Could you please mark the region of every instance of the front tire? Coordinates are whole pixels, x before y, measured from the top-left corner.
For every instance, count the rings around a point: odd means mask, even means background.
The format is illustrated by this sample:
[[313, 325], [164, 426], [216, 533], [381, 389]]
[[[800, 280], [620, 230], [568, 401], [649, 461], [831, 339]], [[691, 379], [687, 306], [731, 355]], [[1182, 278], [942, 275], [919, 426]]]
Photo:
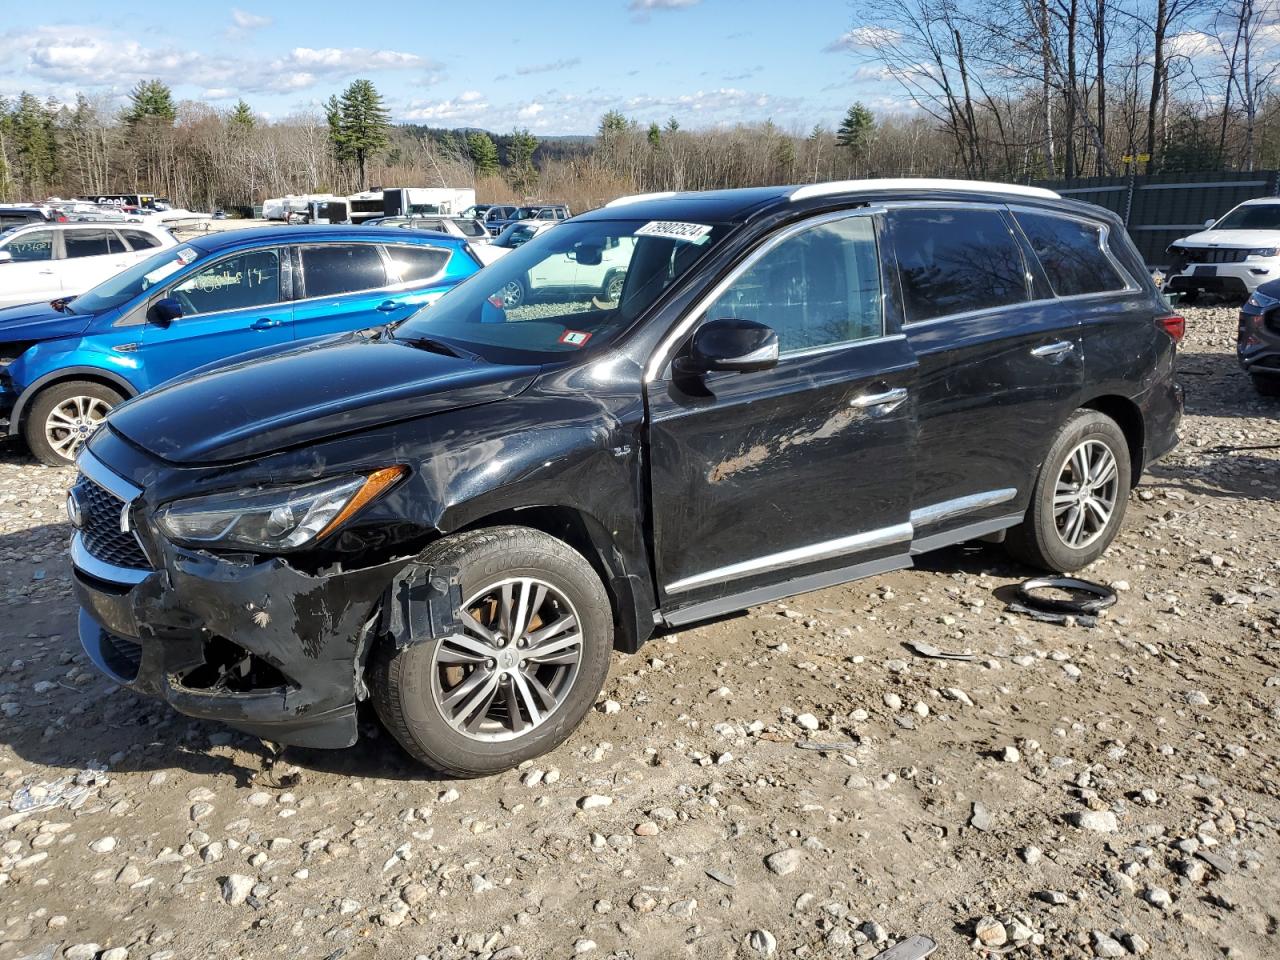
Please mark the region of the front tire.
[[33, 400], [25, 418], [24, 435], [33, 454], [44, 464], [61, 467], [70, 466], [80, 448], [111, 410], [125, 399], [121, 393], [110, 387], [91, 381], [73, 381], [54, 385], [40, 392]]
[[1123, 521], [1132, 475], [1127, 439], [1114, 420], [1092, 409], [1077, 409], [1059, 431], [1040, 470], [1024, 521], [1010, 530], [1004, 544], [1012, 556], [1035, 567], [1062, 573], [1080, 570], [1098, 558], [1114, 540]]
[[1280, 374], [1271, 376], [1252, 374], [1251, 378], [1254, 389], [1260, 395], [1266, 397], [1280, 397]]
[[502, 526], [447, 537], [430, 546], [417, 560], [424, 566], [455, 566], [459, 571], [463, 598], [462, 633], [399, 649], [387, 641], [374, 654], [371, 675], [372, 702], [383, 724], [409, 753], [424, 764], [454, 777], [474, 777], [502, 772], [554, 748], [567, 739], [594, 702], [606, 677], [613, 643], [613, 619], [609, 599], [598, 576], [586, 559], [562, 541], [528, 527]]

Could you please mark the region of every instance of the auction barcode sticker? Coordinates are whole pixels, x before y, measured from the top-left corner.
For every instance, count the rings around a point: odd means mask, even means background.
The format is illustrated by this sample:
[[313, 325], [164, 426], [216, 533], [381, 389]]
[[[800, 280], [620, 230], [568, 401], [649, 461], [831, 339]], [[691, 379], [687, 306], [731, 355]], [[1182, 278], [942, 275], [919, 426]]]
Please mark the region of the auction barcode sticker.
[[695, 243], [701, 242], [710, 232], [712, 227], [708, 225], [682, 222], [664, 221], [651, 221], [635, 231], [635, 236], [651, 236]]

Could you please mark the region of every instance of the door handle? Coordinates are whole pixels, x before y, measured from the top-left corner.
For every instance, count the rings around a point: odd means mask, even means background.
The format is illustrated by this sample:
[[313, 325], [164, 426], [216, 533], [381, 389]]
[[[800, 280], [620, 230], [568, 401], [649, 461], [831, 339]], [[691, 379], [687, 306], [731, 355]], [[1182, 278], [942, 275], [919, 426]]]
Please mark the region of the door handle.
[[1039, 358], [1053, 358], [1058, 357], [1070, 352], [1074, 349], [1074, 344], [1069, 341], [1059, 341], [1042, 345], [1034, 348], [1030, 351], [1032, 356]]
[[260, 318], [251, 324], [250, 329], [257, 330], [265, 330], [275, 328], [281, 326], [283, 322], [279, 319], [265, 318]]
[[859, 408], [866, 408], [879, 407], [884, 408], [882, 412], [888, 412], [895, 409], [905, 401], [908, 395], [907, 388], [899, 387], [880, 392], [861, 395], [850, 400], [850, 405]]
[[377, 306], [376, 309], [381, 312], [391, 312], [403, 305], [393, 300], [386, 300]]

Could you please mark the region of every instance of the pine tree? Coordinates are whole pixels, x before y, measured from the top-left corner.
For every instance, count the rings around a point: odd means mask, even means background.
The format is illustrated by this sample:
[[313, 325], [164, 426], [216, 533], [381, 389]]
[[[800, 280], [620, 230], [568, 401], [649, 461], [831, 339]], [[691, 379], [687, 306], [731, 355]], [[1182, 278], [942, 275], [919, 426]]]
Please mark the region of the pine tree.
[[12, 137], [16, 161], [16, 171], [20, 180], [33, 195], [46, 193], [57, 173], [56, 143], [53, 114], [38, 98], [24, 91], [20, 94], [12, 114]]
[[649, 143], [652, 149], [657, 150], [661, 144], [661, 130], [656, 122], [652, 122], [649, 127], [647, 137]]
[[508, 138], [507, 147], [507, 159], [508, 177], [513, 187], [523, 195], [531, 191], [537, 179], [537, 172], [533, 164], [533, 155], [538, 145], [538, 141], [527, 129], [515, 130]]
[[851, 150], [855, 155], [864, 154], [869, 147], [874, 134], [875, 124], [874, 116], [869, 109], [859, 102], [855, 102], [848, 110], [837, 131], [837, 143]]
[[388, 147], [389, 112], [382, 97], [370, 81], [358, 78], [350, 84], [339, 98], [331, 96], [326, 105], [326, 111], [331, 139], [340, 160], [354, 160], [357, 166], [360, 189], [367, 189], [366, 164], [368, 156]]
[[235, 128], [246, 130], [252, 129], [256, 125], [256, 120], [249, 105], [241, 98], [233, 109], [228, 122]]
[[673, 116], [671, 116], [666, 125], [666, 132], [669, 134], [675, 134], [680, 128], [680, 122]]
[[130, 103], [121, 118], [130, 126], [143, 122], [172, 125], [176, 117], [176, 110], [171, 89], [160, 80], [139, 81], [129, 95]]
[[482, 177], [497, 173], [499, 169], [499, 161], [498, 150], [491, 137], [486, 132], [478, 131], [467, 134], [466, 140], [466, 149], [474, 166], [476, 177]]

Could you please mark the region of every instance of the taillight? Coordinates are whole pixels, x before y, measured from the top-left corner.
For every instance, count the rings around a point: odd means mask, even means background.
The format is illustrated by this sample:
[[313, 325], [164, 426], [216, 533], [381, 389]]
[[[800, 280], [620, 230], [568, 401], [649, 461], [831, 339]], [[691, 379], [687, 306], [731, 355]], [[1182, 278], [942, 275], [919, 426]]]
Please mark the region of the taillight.
[[1181, 342], [1185, 334], [1186, 322], [1183, 316], [1170, 314], [1155, 318], [1155, 323], [1177, 343]]

